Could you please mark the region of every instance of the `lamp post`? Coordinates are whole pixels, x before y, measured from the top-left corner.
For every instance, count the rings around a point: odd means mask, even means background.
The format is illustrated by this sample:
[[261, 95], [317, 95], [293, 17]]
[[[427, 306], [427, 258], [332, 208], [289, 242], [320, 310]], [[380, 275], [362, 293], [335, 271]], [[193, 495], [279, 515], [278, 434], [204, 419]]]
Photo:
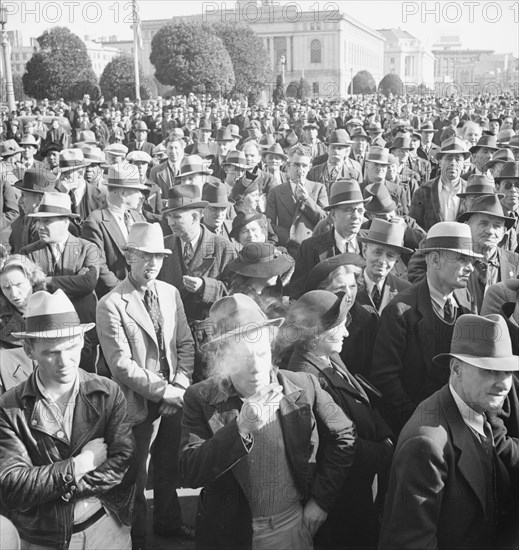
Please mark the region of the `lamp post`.
[[15, 102], [11, 63], [11, 50], [7, 33], [5, 30], [5, 26], [7, 22], [7, 7], [4, 5], [0, 5], [0, 18], [1, 32], [0, 36], [3, 55], [6, 90], [8, 108], [10, 114], [14, 111], [16, 111], [16, 106]]

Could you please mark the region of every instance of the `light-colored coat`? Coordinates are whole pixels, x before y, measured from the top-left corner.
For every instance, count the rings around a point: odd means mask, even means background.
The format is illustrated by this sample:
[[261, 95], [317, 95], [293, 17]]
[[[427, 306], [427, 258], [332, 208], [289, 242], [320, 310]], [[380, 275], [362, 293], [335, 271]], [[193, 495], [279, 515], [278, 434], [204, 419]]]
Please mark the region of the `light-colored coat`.
[[[138, 292], [128, 277], [100, 301], [97, 309], [96, 324], [105, 360], [114, 380], [118, 382], [122, 389], [128, 402], [128, 412], [132, 426], [141, 423], [148, 415], [147, 401], [160, 402], [168, 384], [159, 374], [159, 347], [152, 321]], [[155, 287], [164, 320], [162, 327], [168, 363], [170, 367], [170, 383], [184, 388], [188, 387], [191, 381], [194, 359], [194, 344], [179, 293], [175, 287], [161, 281], [155, 281]]]

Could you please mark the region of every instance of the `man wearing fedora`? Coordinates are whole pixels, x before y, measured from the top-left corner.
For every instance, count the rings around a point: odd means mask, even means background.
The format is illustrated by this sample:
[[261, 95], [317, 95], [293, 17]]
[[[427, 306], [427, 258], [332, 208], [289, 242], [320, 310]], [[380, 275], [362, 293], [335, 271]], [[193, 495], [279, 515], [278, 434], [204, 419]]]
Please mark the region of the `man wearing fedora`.
[[302, 126], [303, 135], [301, 141], [301, 147], [303, 147], [311, 158], [313, 163], [315, 158], [322, 156], [327, 152], [327, 146], [318, 138], [319, 126], [315, 121], [307, 121]]
[[72, 212], [78, 215], [76, 222], [80, 226], [82, 221], [86, 219], [92, 211], [105, 207], [106, 195], [100, 188], [87, 183], [84, 177], [86, 167], [89, 165], [84, 156], [83, 150], [78, 148], [72, 149], [66, 149], [60, 152], [60, 158], [59, 162], [60, 172], [56, 187], [59, 191], [66, 194], [70, 197], [72, 206]]
[[126, 163], [112, 165], [109, 170], [107, 185], [108, 192], [107, 205], [103, 208], [94, 210], [83, 223], [81, 233], [83, 238], [95, 244], [98, 250], [99, 280], [96, 289], [96, 295], [100, 298], [118, 285], [128, 275], [128, 265], [125, 258], [124, 248], [127, 243], [128, 236], [131, 226], [136, 222], [145, 222], [144, 216], [137, 211], [142, 201], [142, 193], [147, 191], [147, 187], [141, 181], [137, 167]]
[[235, 202], [228, 199], [227, 188], [225, 184], [215, 178], [214, 181], [209, 182], [204, 185], [201, 199], [209, 204], [204, 209], [202, 223], [207, 229], [216, 235], [222, 236], [230, 241], [231, 240], [232, 222], [229, 218], [228, 214], [229, 210]]
[[440, 174], [434, 179], [423, 184], [413, 195], [409, 213], [426, 232], [435, 224], [441, 221], [455, 221], [460, 213], [460, 200], [457, 194], [465, 190], [466, 182], [462, 177], [465, 160], [469, 158], [471, 154], [464, 141], [456, 136], [445, 141], [436, 155], [439, 162]]
[[232, 136], [230, 131], [226, 128], [220, 128], [217, 132], [215, 142], [216, 140], [216, 154], [213, 159], [209, 168], [212, 172], [213, 176], [223, 181], [225, 178], [225, 172], [223, 168], [223, 164], [229, 151], [233, 149], [234, 138]]
[[[501, 202], [505, 214], [510, 217], [514, 217], [516, 221], [511, 231], [515, 231], [517, 237], [517, 229], [519, 222], [519, 161], [513, 161], [504, 163], [500, 172], [495, 178], [496, 192], [503, 195]], [[509, 250], [518, 251], [509, 246]]]
[[405, 196], [405, 204], [410, 205], [413, 197], [420, 184], [420, 175], [414, 171], [412, 164], [410, 161], [410, 153], [412, 149], [410, 137], [396, 137], [389, 148], [389, 152], [398, 159], [397, 169], [397, 173], [399, 184]]
[[386, 146], [386, 140], [382, 138], [383, 129], [380, 122], [371, 122], [367, 129], [369, 135], [371, 139], [371, 146], [377, 146], [383, 148]]
[[494, 153], [499, 150], [497, 146], [497, 140], [495, 136], [483, 135], [478, 141], [476, 145], [472, 146], [469, 150], [471, 154], [470, 161], [470, 168], [463, 174], [463, 178], [468, 180], [471, 175], [485, 175], [487, 163], [491, 160]]
[[505, 321], [500, 315], [477, 316], [465, 314], [456, 321], [454, 338], [449, 350], [434, 357], [435, 368], [449, 372], [448, 383], [420, 404], [400, 434], [393, 461], [380, 540], [380, 548], [410, 549], [427, 547], [443, 549], [461, 548], [484, 549], [517, 547], [518, 509], [512, 498], [512, 486], [509, 473], [497, 452], [489, 420], [501, 408], [512, 385], [513, 376], [519, 369], [518, 358], [512, 354], [512, 347]]
[[437, 153], [441, 148], [433, 142], [435, 131], [433, 125], [430, 121], [420, 125], [420, 130], [421, 140], [416, 153], [419, 157], [429, 162], [431, 166], [431, 173], [430, 175], [431, 179], [435, 179], [438, 165], [436, 157]]
[[413, 251], [403, 245], [406, 225], [404, 220], [385, 221], [375, 218], [365, 236], [359, 236], [358, 240], [362, 243], [363, 253], [366, 263], [363, 274], [364, 289], [357, 294], [358, 303], [371, 305], [380, 314], [389, 303], [402, 291], [411, 286], [409, 282], [391, 273], [402, 253], [409, 253]]
[[24, 171], [34, 167], [37, 169], [42, 166], [42, 161], [36, 160], [35, 155], [37, 154], [39, 147], [39, 142], [34, 135], [30, 134], [22, 137], [20, 144], [23, 150], [22, 157], [21, 161], [22, 161]]
[[82, 324], [74, 307], [61, 289], [52, 294], [40, 290], [29, 297], [25, 331], [16, 335], [24, 341], [24, 350], [37, 366], [29, 378], [0, 397], [0, 431], [2, 442], [0, 449], [0, 496], [3, 514], [8, 514], [18, 531], [23, 549], [62, 550], [69, 548], [99, 548], [114, 550], [131, 550], [130, 534], [131, 512], [133, 507], [134, 487], [131, 475], [127, 475], [135, 449], [135, 443], [127, 417], [127, 404], [122, 392], [114, 382], [78, 368], [84, 339], [84, 333], [94, 327], [94, 323]]
[[350, 158], [357, 161], [360, 166], [362, 176], [364, 176], [365, 163], [371, 141], [371, 139], [366, 133], [362, 127], [356, 129], [350, 133], [352, 142], [352, 145], [350, 154]]
[[383, 311], [380, 320], [380, 326], [374, 348], [371, 381], [382, 392], [386, 411], [386, 419], [397, 434], [420, 402], [447, 382], [442, 370], [434, 369], [432, 360], [435, 355], [449, 349], [455, 321], [459, 316], [471, 312], [473, 305], [467, 289], [470, 277], [474, 270], [472, 263], [482, 255], [473, 252], [471, 231], [465, 224], [454, 222], [441, 222], [429, 229], [423, 250], [427, 264], [426, 279], [401, 292]]
[[9, 237], [9, 242], [12, 254], [19, 253], [21, 249], [30, 244], [39, 240], [37, 228], [37, 222], [34, 218], [30, 218], [28, 215], [34, 213], [39, 205], [44, 193], [55, 191], [56, 177], [53, 173], [45, 169], [38, 170], [32, 169], [26, 171], [22, 180], [18, 181], [15, 186], [21, 193], [18, 203], [21, 211], [19, 217], [15, 219], [11, 226], [11, 233]]
[[499, 282], [516, 278], [519, 270], [519, 254], [505, 249], [502, 245], [506, 230], [510, 230], [516, 222], [516, 217], [505, 216], [502, 205], [497, 194], [478, 196], [471, 201], [470, 209], [459, 216], [458, 221], [467, 223], [471, 231], [474, 250], [482, 255], [481, 259], [474, 262], [474, 272], [471, 276], [468, 288], [477, 307], [477, 311], [481, 310], [483, 299], [488, 287]]
[[0, 164], [0, 181], [3, 185], [5, 181], [13, 186], [23, 175], [23, 166], [21, 162], [21, 155], [24, 151], [16, 141], [12, 139], [0, 142], [0, 155], [1, 159]]
[[362, 176], [360, 164], [355, 160], [349, 157], [352, 142], [346, 130], [340, 129], [332, 132], [328, 138], [327, 156], [322, 163], [314, 165], [308, 173], [307, 178], [310, 181], [315, 181], [321, 183], [325, 186], [328, 197], [332, 184], [339, 179], [353, 179], [362, 182]]
[[295, 268], [289, 287], [289, 293], [291, 298], [297, 299], [303, 294], [306, 278], [314, 266], [325, 259], [339, 254], [348, 252], [358, 254], [362, 253], [361, 246], [357, 239], [363, 219], [366, 204], [370, 202], [371, 198], [364, 198], [357, 180], [338, 179], [331, 188], [330, 203], [325, 210], [330, 212], [328, 228], [303, 241], [297, 250]]
[[165, 259], [160, 275], [160, 279], [173, 285], [179, 289], [189, 323], [205, 319], [212, 304], [228, 292], [222, 278], [227, 264], [237, 256], [234, 246], [224, 237], [213, 233], [201, 223], [204, 209], [208, 206], [208, 201], [202, 201], [199, 187], [194, 185], [178, 185], [170, 190], [168, 205], [162, 212], [173, 233], [165, 238], [165, 245], [173, 252]]
[[148, 473], [148, 457], [152, 448], [154, 502], [153, 523], [154, 532], [159, 535], [185, 537], [191, 535], [182, 523], [179, 502], [176, 489], [179, 485], [177, 463], [180, 438], [180, 420], [184, 393], [191, 382], [194, 354], [193, 341], [179, 293], [176, 288], [157, 279], [165, 257], [171, 255], [171, 250], [164, 247], [163, 234], [159, 224], [137, 222], [131, 228], [125, 248], [126, 260], [131, 269], [127, 277], [99, 302], [97, 316], [99, 337], [105, 360], [114, 380], [121, 386], [129, 405], [129, 415], [137, 445], [135, 463], [137, 474], [137, 496], [132, 527], [133, 549], [144, 548], [146, 544], [147, 510], [145, 492]]
[[167, 198], [169, 189], [176, 184], [176, 179], [180, 172], [181, 163], [184, 157], [185, 142], [181, 137], [173, 136], [166, 141], [166, 147], [167, 161], [160, 164], [152, 168], [150, 172], [149, 178], [160, 188], [162, 200]]
[[200, 122], [195, 137], [197, 138], [195, 142], [186, 147], [186, 155], [197, 155], [205, 159], [205, 158], [216, 155], [216, 144], [211, 136], [213, 129], [210, 121], [204, 118], [200, 120]]
[[[71, 211], [70, 197], [62, 193], [44, 193], [38, 208], [27, 217], [36, 219], [39, 240], [21, 249], [20, 254], [25, 255], [32, 261], [41, 267], [46, 276], [46, 285], [49, 292], [61, 288], [71, 300], [82, 322], [87, 323], [94, 321], [97, 302], [95, 291], [99, 275], [99, 254], [94, 244], [86, 240], [77, 237], [69, 232], [69, 221], [79, 216]], [[97, 338], [94, 330], [85, 334], [85, 344], [82, 351], [80, 367], [89, 372], [96, 372], [95, 365], [97, 350]]]
[[268, 195], [265, 214], [269, 219], [281, 245], [289, 247], [293, 256], [299, 244], [304, 240], [312, 235], [312, 231], [320, 220], [326, 217], [324, 209], [328, 204], [328, 199], [325, 187], [321, 183], [308, 180], [307, 176], [311, 165], [311, 160], [303, 148], [296, 147], [290, 152], [288, 171], [289, 180], [271, 189]]
[[183, 482], [188, 487], [203, 487], [199, 500], [196, 529], [196, 543], [198, 548], [226, 549], [231, 548], [295, 548], [305, 550], [313, 548], [313, 537], [333, 506], [353, 461], [355, 441], [352, 423], [313, 377], [306, 373], [293, 373], [272, 367], [271, 343], [284, 319], [268, 319], [252, 299], [241, 293], [221, 299], [212, 306], [208, 320], [212, 328], [211, 337], [203, 348], [210, 358], [212, 377], [188, 388], [184, 397], [180, 466]]
[[147, 138], [149, 130], [145, 122], [141, 121], [137, 121], [134, 125], [133, 131], [135, 136], [135, 140], [128, 142], [128, 153], [136, 150], [145, 152], [151, 156], [153, 152], [154, 144], [147, 141]]

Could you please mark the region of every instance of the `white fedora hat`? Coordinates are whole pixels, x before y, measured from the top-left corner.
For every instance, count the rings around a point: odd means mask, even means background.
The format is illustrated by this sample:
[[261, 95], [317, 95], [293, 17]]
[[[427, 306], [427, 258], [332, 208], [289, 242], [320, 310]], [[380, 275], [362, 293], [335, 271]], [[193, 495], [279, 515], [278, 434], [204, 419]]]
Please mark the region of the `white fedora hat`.
[[45, 192], [40, 203], [35, 212], [27, 214], [28, 217], [44, 218], [53, 217], [61, 217], [78, 218], [79, 214], [72, 213], [71, 208], [71, 198], [67, 193], [53, 192]]
[[13, 333], [13, 336], [19, 338], [58, 338], [73, 337], [82, 334], [95, 326], [95, 323], [91, 323], [81, 324], [79, 317], [72, 303], [62, 290], [58, 289], [52, 294], [45, 291], [38, 291], [31, 295], [29, 299], [25, 316], [26, 324], [24, 332]]
[[137, 250], [148, 253], [155, 254], [171, 254], [171, 250], [164, 248], [164, 238], [162, 229], [159, 223], [136, 222], [131, 227], [129, 232], [127, 244], [122, 248], [125, 250]]
[[470, 228], [467, 224], [456, 222], [439, 222], [432, 226], [427, 234], [424, 247], [420, 249], [422, 253], [443, 250], [448, 250], [476, 258], [482, 258], [483, 256], [474, 252], [472, 246], [472, 236]]

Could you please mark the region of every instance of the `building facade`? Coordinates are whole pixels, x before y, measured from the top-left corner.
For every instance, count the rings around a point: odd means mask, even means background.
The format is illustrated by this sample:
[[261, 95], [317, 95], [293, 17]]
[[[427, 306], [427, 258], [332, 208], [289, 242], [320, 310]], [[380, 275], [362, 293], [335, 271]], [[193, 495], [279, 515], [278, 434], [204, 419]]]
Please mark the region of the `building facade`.
[[[262, 38], [269, 56], [274, 75], [284, 73], [286, 85], [304, 76], [309, 82], [314, 96], [332, 98], [346, 97], [348, 88], [354, 75], [361, 70], [368, 70], [378, 83], [384, 75], [384, 38], [377, 32], [337, 9], [337, 4], [314, 4], [315, 10], [303, 11], [295, 1], [282, 6], [276, 3], [241, 0], [235, 3], [232, 10], [213, 9], [216, 4], [209, 3], [211, 8], [201, 15], [184, 18], [216, 22], [246, 23]], [[173, 17], [167, 20], [142, 21], [141, 26], [144, 47], [140, 52], [140, 63], [145, 75], [154, 75], [154, 69], [149, 60], [153, 36], [164, 24], [173, 23], [179, 18]], [[275, 81], [270, 86], [274, 87]]]
[[434, 56], [424, 48], [420, 40], [415, 37], [408, 32], [398, 29], [390, 28], [392, 29], [378, 29], [378, 32], [385, 38], [384, 59], [384, 74], [392, 73], [398, 75], [406, 85], [408, 91], [412, 86], [417, 87], [423, 84], [430, 89], [434, 89]]

